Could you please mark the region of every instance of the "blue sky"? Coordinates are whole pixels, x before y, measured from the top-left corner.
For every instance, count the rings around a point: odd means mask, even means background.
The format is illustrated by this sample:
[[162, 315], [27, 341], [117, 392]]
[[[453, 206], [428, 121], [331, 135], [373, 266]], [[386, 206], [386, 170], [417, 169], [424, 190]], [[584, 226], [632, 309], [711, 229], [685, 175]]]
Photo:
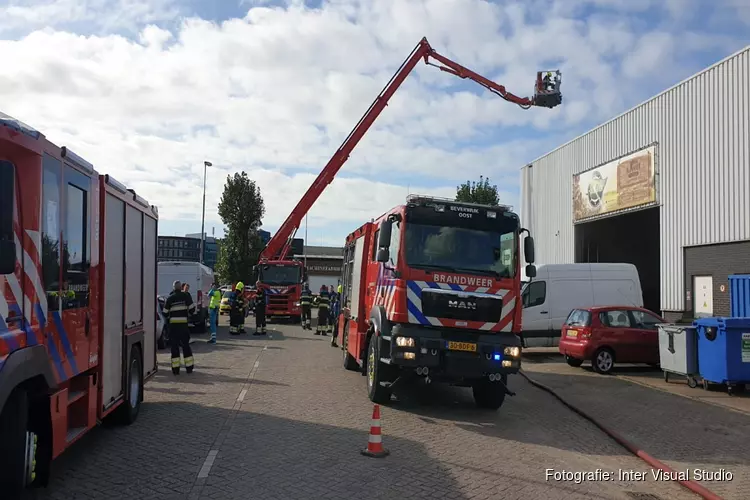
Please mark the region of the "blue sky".
[[162, 234], [182, 234], [200, 231], [203, 160], [212, 161], [207, 184], [206, 231], [224, 232], [216, 208], [226, 175], [243, 170], [260, 185], [268, 209], [263, 227], [272, 231], [277, 228], [397, 67], [423, 35], [439, 52], [524, 96], [530, 92], [537, 69], [562, 69], [564, 104], [556, 109], [523, 110], [483, 91], [476, 85], [422, 65], [412, 74], [309, 214], [309, 244], [341, 244], [347, 232], [403, 200], [409, 191], [452, 197], [459, 182], [485, 175], [500, 187], [504, 203], [518, 206], [519, 170], [523, 164], [620, 113], [750, 43], [750, 4], [745, 0], [538, 0], [515, 1], [451, 0], [212, 1], [194, 0], [0, 0], [0, 54], [6, 62], [0, 80], [0, 109], [43, 131], [55, 143], [67, 146], [160, 207]]

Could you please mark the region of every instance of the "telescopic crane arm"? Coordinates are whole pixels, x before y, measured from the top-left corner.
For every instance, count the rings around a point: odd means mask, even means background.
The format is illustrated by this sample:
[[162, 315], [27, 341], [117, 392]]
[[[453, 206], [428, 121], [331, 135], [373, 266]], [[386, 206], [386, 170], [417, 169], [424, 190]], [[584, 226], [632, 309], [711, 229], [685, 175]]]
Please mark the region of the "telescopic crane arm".
[[[422, 58], [426, 64], [464, 79], [470, 79], [506, 100], [527, 109], [533, 106], [552, 108], [562, 103], [562, 96], [560, 92], [561, 74], [558, 70], [538, 72], [533, 97], [519, 97], [507, 91], [504, 87], [466, 68], [438, 53], [432, 48], [426, 38], [423, 38], [386, 85], [323, 169], [261, 253], [260, 261], [286, 258], [296, 232], [305, 216], [348, 159], [353, 150], [387, 105], [390, 99]], [[440, 64], [433, 63], [432, 59]]]

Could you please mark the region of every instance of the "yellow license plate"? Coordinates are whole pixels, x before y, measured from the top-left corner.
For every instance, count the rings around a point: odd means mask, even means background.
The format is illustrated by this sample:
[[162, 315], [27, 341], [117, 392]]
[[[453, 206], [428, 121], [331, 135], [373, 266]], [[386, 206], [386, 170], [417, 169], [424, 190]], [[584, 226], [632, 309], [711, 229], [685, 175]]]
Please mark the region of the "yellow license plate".
[[448, 341], [448, 349], [452, 350], [472, 352], [476, 352], [477, 348], [477, 344], [473, 343], [465, 342], [458, 342]]
[[576, 330], [568, 330], [567, 332], [567, 336], [570, 337], [578, 337], [578, 331]]

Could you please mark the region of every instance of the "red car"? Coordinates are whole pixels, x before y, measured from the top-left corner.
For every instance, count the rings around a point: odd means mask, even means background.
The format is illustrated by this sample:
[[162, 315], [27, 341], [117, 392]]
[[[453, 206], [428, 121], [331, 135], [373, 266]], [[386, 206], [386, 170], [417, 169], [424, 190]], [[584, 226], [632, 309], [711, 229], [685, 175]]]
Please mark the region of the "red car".
[[615, 363], [644, 363], [654, 365], [659, 364], [658, 324], [666, 322], [663, 318], [646, 309], [629, 306], [603, 306], [597, 307], [575, 309], [571, 312], [562, 328], [559, 349], [570, 366], [579, 367], [585, 360], [590, 360], [595, 371], [603, 374], [611, 372]]

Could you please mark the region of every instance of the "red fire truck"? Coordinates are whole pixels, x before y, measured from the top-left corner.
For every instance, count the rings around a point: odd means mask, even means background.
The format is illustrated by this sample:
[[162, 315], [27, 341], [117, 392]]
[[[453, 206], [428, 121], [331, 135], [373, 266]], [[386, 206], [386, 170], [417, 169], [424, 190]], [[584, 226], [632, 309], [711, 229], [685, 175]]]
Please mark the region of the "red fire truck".
[[0, 490], [3, 498], [16, 498], [25, 487], [47, 484], [51, 462], [106, 417], [129, 425], [137, 418], [142, 401], [144, 381], [156, 373], [156, 261], [158, 209], [108, 175], [98, 175], [91, 164], [64, 147], [56, 147], [39, 132], [6, 115], [0, 113], [0, 444]]
[[[478, 407], [499, 409], [508, 393], [507, 376], [520, 370], [521, 343], [518, 336], [521, 320], [519, 243], [523, 232], [517, 215], [507, 206], [485, 206], [430, 197], [413, 195], [404, 204], [387, 212], [376, 220], [363, 225], [347, 237], [344, 254], [342, 312], [338, 321], [344, 368], [362, 371], [367, 377], [368, 396], [375, 402], [389, 402], [394, 383], [423, 376], [427, 383], [434, 379], [472, 388]], [[533, 239], [527, 235], [524, 241], [526, 262], [534, 263]], [[526, 267], [527, 276], [535, 276], [533, 263]]]
[[[424, 376], [428, 382], [434, 378], [473, 387], [478, 406], [498, 409], [509, 392], [506, 383], [508, 375], [520, 369], [520, 343], [516, 333], [520, 331], [521, 318], [519, 257], [518, 250], [522, 229], [517, 215], [507, 207], [487, 207], [414, 196], [407, 203], [362, 226], [347, 238], [342, 280], [344, 309], [337, 322], [337, 333], [343, 349], [344, 367], [367, 374], [369, 397], [376, 402], [388, 402], [394, 384], [408, 375]], [[538, 71], [532, 98], [518, 97], [499, 85], [437, 53], [423, 37], [352, 130], [300, 202], [303, 211], [291, 214], [283, 226], [285, 236], [296, 230], [304, 214], [335, 176], [364, 135], [387, 105], [389, 100], [420, 61], [463, 79], [470, 79], [496, 95], [525, 109], [536, 107], [553, 108], [562, 103], [560, 71]], [[527, 235], [525, 242], [528, 277], [535, 275], [533, 239]]]

